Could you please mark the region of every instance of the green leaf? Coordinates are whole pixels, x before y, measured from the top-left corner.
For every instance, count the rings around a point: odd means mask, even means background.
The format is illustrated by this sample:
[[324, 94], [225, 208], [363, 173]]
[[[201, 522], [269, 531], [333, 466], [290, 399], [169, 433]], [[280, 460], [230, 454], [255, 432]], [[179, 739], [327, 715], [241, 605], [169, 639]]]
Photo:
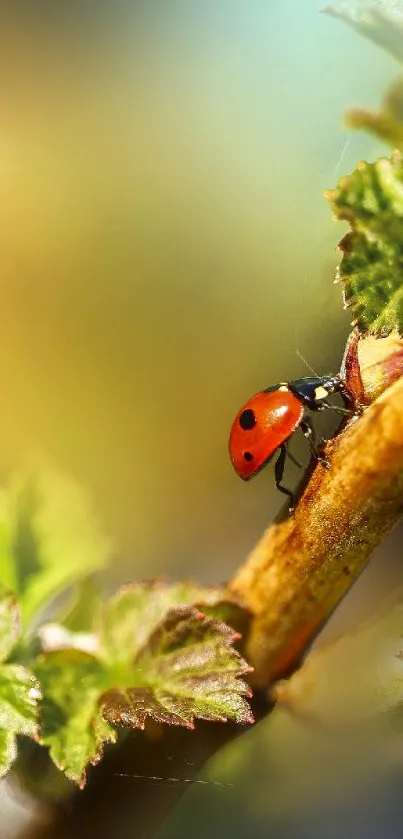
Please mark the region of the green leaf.
[[101, 663], [96, 657], [78, 650], [61, 650], [42, 655], [35, 664], [35, 672], [42, 684], [44, 695], [42, 706], [42, 729], [40, 739], [41, 744], [49, 747], [51, 757], [58, 768], [81, 787], [85, 785], [87, 764], [96, 765], [102, 758], [104, 743], [116, 741], [116, 733], [102, 717], [99, 707], [99, 699], [105, 687], [105, 671]]
[[403, 19], [402, 10], [396, 2], [378, 1], [371, 6], [360, 4], [344, 4], [336, 6], [327, 6], [321, 10], [327, 14], [346, 22], [358, 32], [386, 50], [400, 62], [403, 62]]
[[0, 778], [7, 773], [17, 756], [17, 746], [16, 735], [24, 735], [37, 739], [39, 726], [38, 721], [38, 701], [41, 695], [39, 684], [33, 675], [22, 666], [0, 664]]
[[17, 744], [15, 735], [10, 731], [4, 729], [0, 729], [0, 778], [4, 777], [7, 773], [16, 759], [17, 755]]
[[16, 533], [16, 520], [18, 516], [15, 506], [15, 500], [7, 489], [3, 488], [0, 491], [0, 584], [11, 591], [16, 593], [19, 589], [19, 573], [17, 557], [14, 548]]
[[159, 580], [129, 584], [123, 587], [110, 599], [103, 612], [99, 630], [101, 648], [106, 659], [114, 663], [131, 663], [138, 651], [144, 646], [149, 636], [165, 617], [168, 610], [173, 607], [182, 605], [197, 606], [205, 613], [225, 619], [237, 628], [245, 623], [247, 617], [245, 612], [239, 605], [238, 601], [223, 589], [206, 589], [192, 582], [186, 582], [169, 585]]
[[0, 777], [9, 769], [17, 754], [15, 735], [22, 734], [36, 739], [38, 731], [38, 701], [41, 695], [39, 685], [34, 676], [22, 666], [5, 662], [12, 652], [19, 635], [19, 619], [18, 606], [14, 596], [4, 590], [0, 594], [0, 649], [1, 653], [0, 674]]
[[397, 152], [391, 159], [382, 158], [373, 163], [360, 163], [352, 174], [340, 180], [336, 189], [328, 192], [326, 196], [336, 217], [349, 222], [351, 229], [339, 245], [343, 254], [337, 277], [342, 281], [346, 306], [351, 307], [354, 325], [358, 327], [361, 333], [385, 336], [395, 329], [401, 334], [403, 327], [403, 166], [401, 154]]
[[229, 719], [242, 724], [254, 721], [250, 707], [244, 696], [250, 696], [250, 687], [239, 677], [251, 670], [232, 645], [237, 636], [228, 626], [204, 615], [192, 607], [183, 606], [170, 609], [163, 622], [152, 632], [143, 648], [139, 652], [133, 664], [136, 678], [123, 689], [113, 689], [106, 692], [102, 700], [102, 713], [109, 722], [126, 726], [143, 728], [147, 717], [173, 725], [180, 725], [192, 728], [196, 717], [212, 721], [225, 721]]
[[24, 475], [14, 476], [9, 485], [0, 495], [0, 582], [9, 584], [18, 595], [22, 612], [24, 625], [28, 624], [40, 609], [68, 586], [104, 565], [108, 556], [108, 546], [99, 533], [85, 496], [75, 482], [50, 471], [43, 471], [35, 477]]
[[72, 632], [86, 632], [92, 630], [94, 623], [101, 609], [101, 591], [95, 575], [91, 575], [78, 582], [74, 589], [70, 600], [59, 616], [58, 621], [67, 629]]
[[0, 662], [4, 661], [8, 658], [18, 639], [19, 635], [19, 612], [17, 600], [14, 594], [5, 590], [0, 590]]
[[38, 729], [37, 718], [37, 702], [41, 695], [38, 683], [34, 676], [22, 666], [11, 664], [2, 664], [0, 668], [0, 729], [36, 738]]
[[[125, 587], [112, 597], [100, 617], [99, 645], [95, 653], [69, 648], [45, 652], [38, 658], [34, 668], [43, 688], [41, 744], [49, 747], [52, 760], [70, 779], [84, 786], [87, 765], [101, 760], [104, 742], [115, 742], [116, 733], [112, 725], [143, 728], [147, 716], [164, 723], [192, 727], [195, 716], [210, 720], [232, 720], [241, 723], [252, 722], [251, 710], [245, 697], [250, 695], [250, 688], [240, 677], [251, 670], [232, 645], [239, 636], [225, 624], [203, 614], [191, 606], [182, 605], [186, 599], [209, 602], [207, 608], [230, 609], [239, 607], [224, 590], [209, 590], [190, 583], [170, 585], [157, 581]], [[69, 638], [68, 632], [60, 626], [50, 624], [48, 628], [56, 644], [59, 632], [61, 645]], [[82, 643], [82, 636], [72, 634], [70, 643]]]
[[391, 145], [393, 149], [403, 150], [403, 77], [399, 76], [392, 84], [384, 97], [380, 112], [373, 112], [361, 109], [353, 109], [349, 111], [346, 118], [346, 122], [349, 128], [366, 130], [375, 135], [378, 139]]

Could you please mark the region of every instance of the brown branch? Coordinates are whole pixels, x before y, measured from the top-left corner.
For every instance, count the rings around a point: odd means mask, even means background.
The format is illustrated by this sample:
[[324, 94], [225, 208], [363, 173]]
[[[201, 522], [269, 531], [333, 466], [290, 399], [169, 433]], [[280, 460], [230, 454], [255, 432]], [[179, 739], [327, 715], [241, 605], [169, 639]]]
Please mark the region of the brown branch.
[[327, 444], [325, 450], [331, 465], [329, 471], [317, 463], [293, 516], [269, 528], [246, 562], [237, 572], [229, 585], [230, 591], [240, 597], [252, 614], [251, 628], [246, 644], [246, 655], [255, 668], [254, 683], [265, 687], [295, 669], [310, 642], [363, 569], [374, 549], [397, 522], [403, 513], [403, 378], [401, 378], [370, 406], [363, 416], [350, 422], [338, 436]]

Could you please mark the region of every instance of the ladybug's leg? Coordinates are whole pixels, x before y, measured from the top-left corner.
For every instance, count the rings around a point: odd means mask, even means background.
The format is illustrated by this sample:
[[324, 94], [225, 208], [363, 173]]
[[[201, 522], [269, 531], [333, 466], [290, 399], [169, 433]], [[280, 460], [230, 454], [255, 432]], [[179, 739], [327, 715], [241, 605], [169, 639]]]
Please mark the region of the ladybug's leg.
[[282, 445], [280, 449], [280, 453], [278, 458], [275, 464], [275, 481], [277, 489], [282, 493], [286, 495], [290, 498], [290, 502], [289, 509], [291, 513], [294, 508], [294, 497], [293, 493], [281, 484], [284, 472], [285, 461], [287, 453], [286, 446]]
[[[343, 378], [337, 376], [324, 383], [324, 388], [328, 393], [329, 395], [337, 393], [341, 396], [344, 403], [344, 409], [334, 406], [333, 409], [339, 413], [351, 416], [354, 415], [359, 415], [363, 412], [363, 407], [356, 398], [353, 393], [347, 385]], [[330, 407], [329, 403], [323, 402], [322, 403], [326, 407]]]
[[300, 427], [305, 437], [307, 438], [312, 456], [321, 462], [325, 467], [329, 468], [330, 465], [328, 460], [323, 453], [320, 452], [317, 445], [316, 437], [314, 429], [308, 416], [305, 416], [305, 419], [300, 423]]
[[349, 409], [341, 407], [342, 406], [333, 405], [325, 401], [321, 401], [323, 402], [317, 404], [315, 410], [320, 411], [327, 409], [333, 410], [334, 412], [351, 417], [355, 412], [353, 409]]

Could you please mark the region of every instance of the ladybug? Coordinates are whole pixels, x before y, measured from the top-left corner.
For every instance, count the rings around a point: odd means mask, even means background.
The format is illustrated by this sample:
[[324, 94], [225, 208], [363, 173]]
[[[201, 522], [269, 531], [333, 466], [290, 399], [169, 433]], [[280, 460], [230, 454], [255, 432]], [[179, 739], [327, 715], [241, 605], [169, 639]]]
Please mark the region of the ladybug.
[[[307, 410], [314, 412], [330, 409], [342, 414], [350, 416], [357, 412], [352, 394], [340, 376], [305, 377], [288, 383], [280, 383], [262, 390], [251, 398], [238, 413], [231, 428], [229, 443], [230, 458], [237, 474], [245, 481], [253, 477], [279, 452], [275, 467], [275, 481], [277, 489], [291, 499], [290, 511], [295, 503], [293, 493], [282, 484], [286, 456], [299, 465], [287, 450], [287, 444], [293, 433], [299, 428], [308, 440], [311, 454], [325, 465], [330, 465], [322, 453], [318, 450], [315, 433]], [[336, 393], [340, 394], [347, 407], [343, 408], [328, 402], [328, 397]]]

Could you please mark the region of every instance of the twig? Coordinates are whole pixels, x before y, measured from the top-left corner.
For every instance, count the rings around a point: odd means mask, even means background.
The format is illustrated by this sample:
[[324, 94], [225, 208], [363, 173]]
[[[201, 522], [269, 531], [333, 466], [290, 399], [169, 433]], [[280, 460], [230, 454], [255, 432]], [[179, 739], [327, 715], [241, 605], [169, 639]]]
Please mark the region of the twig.
[[229, 585], [230, 590], [241, 598], [252, 614], [251, 628], [246, 646], [246, 655], [255, 668], [254, 679], [256, 685], [267, 686], [295, 669], [310, 642], [363, 569], [374, 549], [397, 522], [403, 513], [403, 381], [402, 377], [368, 408], [363, 416], [349, 423], [343, 431], [326, 445], [326, 454], [332, 465], [328, 471], [320, 463], [315, 468], [292, 517], [269, 528], [246, 562], [238, 571]]

